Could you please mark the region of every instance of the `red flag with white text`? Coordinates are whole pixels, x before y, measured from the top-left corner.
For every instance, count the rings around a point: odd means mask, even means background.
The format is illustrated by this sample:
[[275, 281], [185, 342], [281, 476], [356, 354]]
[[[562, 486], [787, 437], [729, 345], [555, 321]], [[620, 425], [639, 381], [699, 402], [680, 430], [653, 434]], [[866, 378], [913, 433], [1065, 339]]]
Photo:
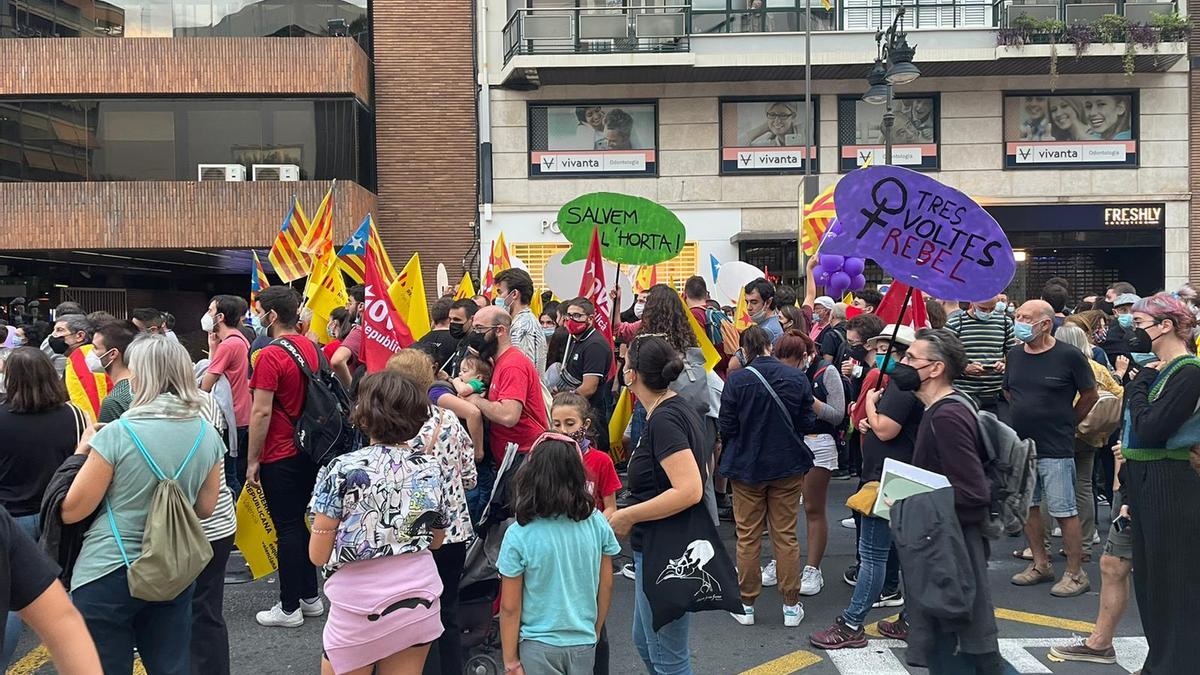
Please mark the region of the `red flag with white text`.
[[[604, 262], [601, 255], [601, 248], [598, 228], [594, 228], [581, 283], [579, 295], [592, 302], [596, 309], [594, 320], [595, 327], [606, 339], [611, 348], [614, 344], [612, 329], [613, 301], [610, 295], [610, 289], [605, 278]], [[615, 372], [615, 356], [611, 370]]]
[[364, 341], [363, 348], [363, 360], [368, 374], [382, 370], [391, 356], [402, 349], [410, 346], [414, 341], [410, 330], [405, 322], [400, 316], [388, 294], [388, 283], [383, 279], [372, 249], [368, 248], [365, 257], [364, 290], [364, 303], [362, 323]]

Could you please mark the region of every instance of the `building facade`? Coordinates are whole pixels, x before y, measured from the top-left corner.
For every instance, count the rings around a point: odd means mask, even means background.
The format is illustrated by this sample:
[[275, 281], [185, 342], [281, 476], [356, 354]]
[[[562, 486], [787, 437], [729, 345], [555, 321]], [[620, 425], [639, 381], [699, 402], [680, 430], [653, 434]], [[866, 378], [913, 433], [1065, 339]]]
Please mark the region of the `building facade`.
[[[495, 6], [486, 14], [493, 201], [480, 212], [484, 247], [503, 228], [507, 239], [536, 261], [566, 246], [553, 220], [559, 206], [580, 194], [604, 189], [647, 197], [675, 210], [687, 228], [693, 251], [679, 273], [711, 276], [710, 255], [722, 261], [742, 259], [794, 283], [799, 269], [796, 237], [803, 166], [808, 159], [820, 190], [864, 162], [883, 163], [882, 107], [862, 100], [877, 51], [875, 31], [890, 26], [900, 3], [854, 0], [805, 13], [803, 3], [696, 0], [690, 4], [665, 1], [620, 4], [535, 2], [529, 7]], [[1101, 6], [944, 1], [908, 5], [902, 22], [922, 76], [894, 89], [893, 163], [921, 171], [972, 196], [998, 219], [1018, 254], [1018, 271], [1009, 290], [1016, 298], [1037, 294], [1048, 277], [1064, 276], [1081, 296], [1122, 278], [1146, 292], [1179, 286], [1197, 269], [1190, 224], [1198, 217], [1190, 207], [1189, 148], [1195, 138], [1186, 31], [1177, 29], [1171, 2]], [[1080, 48], [1063, 42], [1054, 21], [1131, 26]], [[804, 104], [805, 17], [812, 16], [812, 106]], [[1125, 44], [1125, 37], [1147, 26], [1154, 45]], [[806, 142], [805, 110], [811, 110], [813, 138]], [[883, 271], [874, 269], [867, 279], [884, 282]]]

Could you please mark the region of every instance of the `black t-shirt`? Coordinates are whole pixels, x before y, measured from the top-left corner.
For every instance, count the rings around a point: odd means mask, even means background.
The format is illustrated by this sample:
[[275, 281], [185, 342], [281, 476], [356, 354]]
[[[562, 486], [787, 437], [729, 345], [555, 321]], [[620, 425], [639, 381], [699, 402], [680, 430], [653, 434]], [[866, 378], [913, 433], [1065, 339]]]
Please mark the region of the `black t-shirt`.
[[[704, 439], [704, 427], [697, 413], [688, 403], [678, 396], [673, 396], [658, 405], [648, 419], [638, 444], [631, 456], [628, 465], [628, 486], [634, 503], [641, 503], [657, 497], [670, 487], [670, 480], [660, 464], [664, 459], [681, 450], [690, 449], [695, 457], [703, 479], [705, 472], [702, 451]], [[634, 551], [641, 551], [641, 526], [634, 525], [631, 542]]]
[[435, 364], [439, 369], [443, 368], [454, 355], [458, 347], [458, 341], [452, 338], [448, 329], [433, 329], [419, 340], [414, 343], [413, 347], [424, 348], [429, 351], [436, 362]]
[[1024, 345], [1018, 345], [1009, 351], [1004, 376], [1004, 389], [1009, 393], [1012, 426], [1021, 438], [1034, 440], [1038, 458], [1073, 458], [1075, 430], [1077, 425], [1073, 404], [1078, 393], [1095, 388], [1096, 382], [1087, 358], [1079, 349], [1062, 342], [1056, 342], [1048, 351], [1037, 354], [1026, 353]]
[[600, 332], [591, 328], [582, 339], [572, 339], [565, 354], [563, 364], [563, 380], [571, 389], [581, 385], [585, 376], [594, 375], [600, 377], [600, 383], [589, 398], [589, 402], [598, 415], [603, 415], [606, 399], [604, 395], [605, 383], [609, 381], [608, 375], [611, 369], [613, 353], [606, 340]]
[[876, 481], [880, 480], [885, 459], [890, 458], [911, 464], [918, 431], [924, 410], [924, 406], [913, 393], [900, 390], [894, 382], [890, 381], [877, 405], [877, 412], [902, 425], [899, 435], [889, 441], [881, 441], [874, 431], [870, 431], [862, 438], [862, 464], [861, 481]]
[[10, 412], [7, 406], [0, 406], [0, 472], [0, 504], [15, 517], [38, 514], [46, 487], [55, 471], [67, 457], [74, 453], [78, 439], [75, 413], [69, 405], [65, 404], [40, 413], [20, 414]]
[[46, 556], [29, 536], [22, 532], [8, 512], [0, 508], [0, 582], [0, 634], [4, 632], [9, 611], [21, 611], [33, 602], [52, 584], [57, 580], [60, 571], [57, 565]]

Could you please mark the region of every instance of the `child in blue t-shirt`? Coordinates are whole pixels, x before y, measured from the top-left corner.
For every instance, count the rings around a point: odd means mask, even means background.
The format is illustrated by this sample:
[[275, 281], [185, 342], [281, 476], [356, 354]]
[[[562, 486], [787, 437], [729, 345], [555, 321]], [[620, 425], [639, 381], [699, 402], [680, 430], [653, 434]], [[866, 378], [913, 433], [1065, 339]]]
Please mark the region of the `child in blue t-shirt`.
[[548, 432], [535, 442], [523, 466], [518, 470], [514, 486], [516, 522], [506, 531], [497, 564], [502, 578], [501, 603], [501, 634], [506, 673], [534, 675], [592, 675], [598, 635], [605, 620], [612, 595], [612, 557], [621, 549], [604, 515], [594, 508], [578, 444], [568, 436]]

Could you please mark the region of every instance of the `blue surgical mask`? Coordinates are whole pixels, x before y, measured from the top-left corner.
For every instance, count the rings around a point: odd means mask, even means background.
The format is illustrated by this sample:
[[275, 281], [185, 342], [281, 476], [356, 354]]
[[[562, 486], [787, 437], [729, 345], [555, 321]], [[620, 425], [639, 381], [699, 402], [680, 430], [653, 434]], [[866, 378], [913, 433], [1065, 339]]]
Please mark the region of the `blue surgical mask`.
[[1022, 322], [1014, 322], [1013, 331], [1016, 338], [1024, 343], [1031, 343], [1036, 337], [1033, 326], [1033, 324]]
[[975, 318], [980, 321], [989, 321], [993, 318], [994, 314], [993, 312], [986, 312], [979, 310], [975, 310]]
[[1132, 314], [1123, 314], [1117, 316], [1118, 323], [1125, 328], [1131, 328], [1133, 325], [1133, 318]]
[[881, 354], [877, 354], [875, 358], [876, 367], [883, 371], [886, 374], [890, 374], [894, 369], [897, 363], [897, 359], [894, 357], [888, 359], [887, 368], [885, 371], [884, 366], [885, 355]]
[[501, 296], [494, 299], [493, 304], [498, 307], [502, 309], [507, 310], [506, 303], [506, 299], [502, 296]]
[[555, 333], [556, 327], [551, 326], [549, 327], [542, 327], [542, 331], [546, 339], [550, 339]]
[[1002, 301], [996, 303], [994, 311], [1002, 314], [1007, 311], [1007, 304]]

